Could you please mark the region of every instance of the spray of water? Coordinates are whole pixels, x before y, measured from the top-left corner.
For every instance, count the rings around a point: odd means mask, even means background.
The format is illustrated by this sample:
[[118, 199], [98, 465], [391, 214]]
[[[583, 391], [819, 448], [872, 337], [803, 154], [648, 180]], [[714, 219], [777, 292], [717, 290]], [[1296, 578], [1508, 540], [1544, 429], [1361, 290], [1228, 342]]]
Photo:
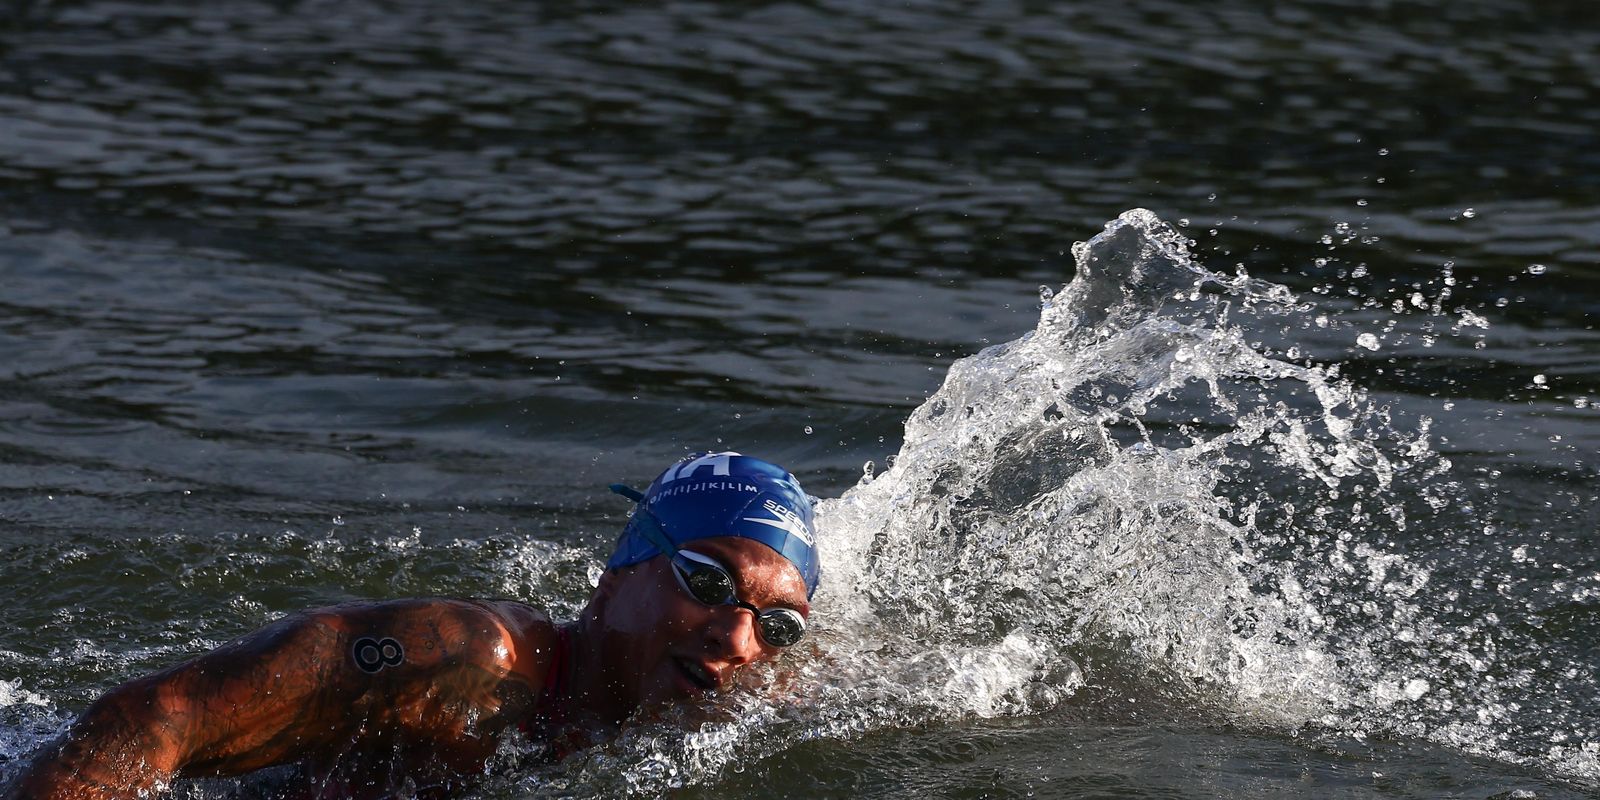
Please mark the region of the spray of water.
[[1211, 273], [1194, 264], [1183, 238], [1146, 211], [1127, 212], [1098, 237], [1075, 248], [1079, 276], [1057, 296], [1048, 292], [1036, 331], [954, 365], [943, 387], [912, 415], [893, 468], [827, 507], [841, 575], [829, 588], [865, 587], [831, 596], [846, 626], [866, 628], [890, 619], [913, 641], [970, 644], [999, 640], [1037, 652], [1035, 675], [1014, 670], [1000, 696], [1015, 696], [1040, 682], [1059, 691], [1034, 694], [1051, 700], [1070, 690], [1075, 658], [1093, 657], [1107, 669], [1132, 670], [1236, 715], [1276, 726], [1298, 726], [1363, 706], [1358, 687], [1396, 687], [1392, 698], [1415, 700], [1427, 691], [1425, 678], [1391, 671], [1352, 630], [1340, 630], [1335, 611], [1317, 597], [1353, 601], [1350, 575], [1393, 624], [1420, 624], [1420, 611], [1407, 600], [1428, 574], [1351, 531], [1375, 521], [1403, 530], [1409, 513], [1394, 491], [1396, 475], [1443, 470], [1422, 434], [1396, 432], [1387, 414], [1329, 369], [1273, 357], [1234, 318], [1269, 319], [1307, 312], [1285, 288], [1261, 281]]

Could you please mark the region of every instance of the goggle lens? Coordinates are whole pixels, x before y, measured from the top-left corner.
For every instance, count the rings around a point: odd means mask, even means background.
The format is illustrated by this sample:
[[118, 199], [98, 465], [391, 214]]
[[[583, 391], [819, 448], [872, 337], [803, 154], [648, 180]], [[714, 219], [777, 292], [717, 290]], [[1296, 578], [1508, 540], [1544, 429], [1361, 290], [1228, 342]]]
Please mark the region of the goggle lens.
[[734, 596], [735, 590], [731, 576], [708, 565], [694, 564], [694, 568], [688, 571], [683, 577], [691, 595], [704, 604], [713, 606], [725, 604]]
[[799, 643], [805, 632], [805, 621], [794, 609], [776, 608], [763, 611], [757, 614], [758, 631], [765, 642], [776, 647], [786, 647]]

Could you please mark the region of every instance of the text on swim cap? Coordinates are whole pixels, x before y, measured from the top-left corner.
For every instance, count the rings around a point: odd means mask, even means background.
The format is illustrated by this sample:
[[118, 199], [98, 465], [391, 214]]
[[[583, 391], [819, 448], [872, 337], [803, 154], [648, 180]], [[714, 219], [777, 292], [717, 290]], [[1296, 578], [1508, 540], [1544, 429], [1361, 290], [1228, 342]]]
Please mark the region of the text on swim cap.
[[756, 493], [760, 492], [760, 486], [740, 481], [707, 481], [699, 483], [684, 485], [661, 490], [650, 496], [647, 502], [652, 505], [661, 499], [689, 493], [708, 491], [734, 491]]

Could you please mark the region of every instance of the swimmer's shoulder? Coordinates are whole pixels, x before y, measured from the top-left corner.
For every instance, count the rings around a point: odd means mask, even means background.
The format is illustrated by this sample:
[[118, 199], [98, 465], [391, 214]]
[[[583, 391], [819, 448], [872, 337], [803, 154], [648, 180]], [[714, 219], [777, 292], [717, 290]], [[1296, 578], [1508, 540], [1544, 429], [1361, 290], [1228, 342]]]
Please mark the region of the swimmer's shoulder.
[[356, 668], [406, 667], [405, 672], [467, 666], [542, 687], [559, 638], [556, 626], [545, 612], [518, 601], [497, 599], [417, 598], [387, 601], [350, 603], [302, 612], [308, 622], [336, 631]]
[[544, 611], [521, 602], [509, 600], [483, 600], [478, 602], [499, 622], [504, 632], [508, 670], [530, 685], [542, 687], [546, 684], [550, 669], [556, 666], [557, 654], [562, 645], [562, 637], [559, 628]]

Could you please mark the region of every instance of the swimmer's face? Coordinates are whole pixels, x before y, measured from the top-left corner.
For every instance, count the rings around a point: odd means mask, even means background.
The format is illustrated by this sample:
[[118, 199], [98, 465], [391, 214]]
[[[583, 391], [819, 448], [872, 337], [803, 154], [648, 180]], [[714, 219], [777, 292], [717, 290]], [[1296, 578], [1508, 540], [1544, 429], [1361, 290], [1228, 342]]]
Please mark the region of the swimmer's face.
[[[733, 605], [707, 606], [685, 592], [674, 577], [668, 558], [659, 555], [632, 568], [610, 571], [601, 586], [608, 593], [605, 621], [616, 673], [614, 684], [638, 704], [648, 706], [690, 697], [727, 686], [736, 670], [747, 664], [774, 658], [782, 651], [760, 640], [752, 612]], [[794, 565], [764, 544], [744, 538], [722, 537], [687, 541], [681, 549], [706, 556], [722, 565], [733, 578], [737, 597], [761, 609], [787, 606], [806, 616], [809, 612], [804, 582]]]

